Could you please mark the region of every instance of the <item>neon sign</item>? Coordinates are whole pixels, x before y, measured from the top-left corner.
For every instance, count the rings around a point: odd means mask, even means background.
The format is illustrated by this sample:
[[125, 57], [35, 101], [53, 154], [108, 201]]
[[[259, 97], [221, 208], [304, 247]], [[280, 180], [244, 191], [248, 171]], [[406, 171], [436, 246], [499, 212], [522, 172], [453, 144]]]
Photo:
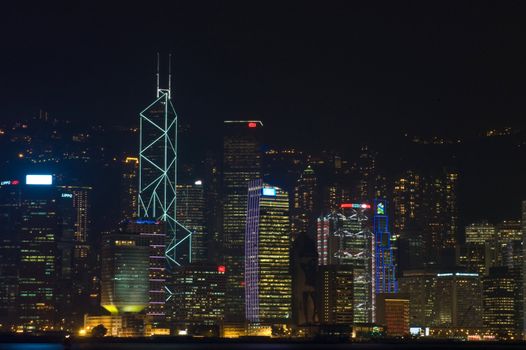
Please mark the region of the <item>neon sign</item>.
[[3, 180], [5, 181], [0, 181], [0, 186], [11, 185], [17, 185], [19, 184], [19, 180]]
[[160, 222], [155, 220], [153, 220], [139, 219], [134, 222], [137, 224], [157, 224]]
[[276, 189], [274, 188], [263, 188], [262, 193], [265, 196], [276, 196]]
[[69, 193], [62, 193], [61, 197], [64, 198], [73, 198], [73, 194]]
[[385, 215], [385, 207], [383, 203], [381, 202], [377, 204], [377, 210], [376, 210], [378, 215]]
[[364, 203], [358, 204], [360, 203], [344, 203], [340, 205], [340, 208], [351, 208], [358, 209], [358, 208], [365, 209], [369, 209], [371, 206], [368, 204]]
[[51, 185], [52, 183], [52, 175], [26, 175], [26, 184], [29, 185]]

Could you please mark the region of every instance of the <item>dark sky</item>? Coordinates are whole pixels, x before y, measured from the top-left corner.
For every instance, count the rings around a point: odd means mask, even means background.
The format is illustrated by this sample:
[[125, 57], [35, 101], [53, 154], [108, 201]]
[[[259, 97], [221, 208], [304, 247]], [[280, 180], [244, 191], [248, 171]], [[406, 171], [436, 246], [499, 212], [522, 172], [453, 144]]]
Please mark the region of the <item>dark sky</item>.
[[0, 22], [2, 53], [0, 57], [0, 119], [14, 119], [36, 114], [41, 107], [56, 117], [132, 124], [137, 122], [137, 113], [150, 102], [155, 92], [155, 52], [174, 53], [175, 104], [182, 121], [189, 123], [196, 135], [214, 132], [213, 124], [225, 119], [258, 118], [263, 119], [277, 139], [302, 144], [325, 142], [333, 131], [338, 136], [331, 141], [388, 136], [408, 130], [420, 133], [464, 133], [490, 125], [520, 125], [526, 108], [523, 102], [526, 91], [525, 6], [523, 2], [387, 2], [318, 2], [313, 6], [300, 2], [251, 2], [195, 1], [143, 2], [142, 6], [89, 1], [49, 5], [46, 1], [2, 6]]
[[[128, 2], [96, 1], [57, 3], [39, 2], [18, 4], [13, 1], [0, 7], [0, 123], [36, 115], [41, 108], [57, 118], [125, 125], [138, 125], [138, 114], [155, 96], [155, 52], [174, 54], [174, 101], [181, 121], [190, 127], [189, 137], [205, 146], [223, 119], [263, 119], [269, 141], [312, 149], [329, 146], [358, 148], [356, 144], [396, 139], [405, 132], [431, 135], [450, 134], [468, 136], [490, 126], [524, 128], [526, 85], [526, 2], [444, 1], [385, 2], [357, 1], [323, 1], [315, 3], [283, 1], [191, 1], [147, 2], [135, 7]], [[465, 167], [463, 202], [475, 197], [507, 204], [497, 216], [518, 215], [519, 201], [525, 194], [522, 166], [524, 153], [501, 151], [491, 147], [482, 152], [475, 150], [466, 155], [474, 165]], [[467, 217], [487, 217], [494, 212], [492, 208], [476, 206]], [[391, 157], [391, 164], [402, 163], [401, 158]]]

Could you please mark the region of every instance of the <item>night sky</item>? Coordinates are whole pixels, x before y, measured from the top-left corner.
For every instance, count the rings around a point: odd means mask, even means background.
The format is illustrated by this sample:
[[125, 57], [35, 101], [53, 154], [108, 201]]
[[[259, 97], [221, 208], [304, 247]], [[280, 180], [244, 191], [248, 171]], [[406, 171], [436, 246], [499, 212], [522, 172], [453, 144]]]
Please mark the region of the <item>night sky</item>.
[[174, 103], [182, 122], [189, 125], [192, 139], [203, 140], [217, 131], [215, 126], [225, 119], [262, 119], [272, 142], [312, 149], [326, 146], [337, 147], [398, 138], [405, 134], [470, 136], [488, 127], [524, 127], [526, 84], [526, 3], [522, 2], [349, 2], [319, 2], [315, 5], [298, 2], [249, 2], [196, 1], [144, 2], [143, 6], [94, 2], [51, 4], [45, 2], [2, 5], [0, 19], [2, 53], [0, 59], [0, 120], [13, 120], [36, 115], [41, 108], [57, 118], [125, 125], [138, 125], [138, 112], [150, 103], [155, 94], [155, 54], [174, 54]]

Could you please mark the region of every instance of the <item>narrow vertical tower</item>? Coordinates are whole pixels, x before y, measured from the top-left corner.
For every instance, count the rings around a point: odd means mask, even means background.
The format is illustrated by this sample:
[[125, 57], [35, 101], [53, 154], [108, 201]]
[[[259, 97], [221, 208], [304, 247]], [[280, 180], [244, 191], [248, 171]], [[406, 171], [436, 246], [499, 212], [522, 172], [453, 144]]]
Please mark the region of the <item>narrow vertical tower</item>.
[[374, 204], [374, 233], [376, 245], [376, 264], [375, 262], [376, 270], [375, 276], [376, 280], [376, 293], [398, 293], [398, 286], [395, 271], [393, 241], [389, 228], [387, 210], [387, 200], [375, 199]]
[[165, 222], [168, 239], [165, 254], [170, 265], [180, 265], [187, 261], [191, 260], [191, 253], [178, 254], [178, 246], [184, 243], [188, 243], [191, 237], [191, 232], [177, 222], [176, 217], [177, 156], [177, 124], [178, 118], [171, 100], [171, 66], [169, 63], [168, 89], [160, 88], [159, 79], [159, 55], [157, 55], [157, 98], [140, 113], [140, 133], [138, 217]]

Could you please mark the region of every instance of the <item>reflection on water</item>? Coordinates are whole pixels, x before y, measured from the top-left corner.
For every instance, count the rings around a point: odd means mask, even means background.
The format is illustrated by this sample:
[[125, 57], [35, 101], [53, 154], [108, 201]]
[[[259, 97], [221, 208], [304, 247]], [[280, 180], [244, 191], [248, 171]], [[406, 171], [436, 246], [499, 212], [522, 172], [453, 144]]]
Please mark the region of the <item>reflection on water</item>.
[[[154, 344], [142, 343], [110, 343], [106, 344], [96, 343], [83, 343], [71, 344], [71, 346], [66, 348], [61, 344], [43, 343], [16, 343], [12, 344], [0, 343], [0, 350], [125, 350], [209, 350], [213, 349], [226, 350], [284, 350], [289, 349], [316, 350], [320, 349], [320, 344], [314, 344], [246, 344], [210, 343], [212, 344], [202, 343], [198, 344], [178, 343], [158, 343]], [[332, 344], [327, 347], [324, 346], [324, 349], [344, 349], [350, 346], [347, 344]]]
[[25, 343], [5, 344], [1, 344], [0, 342], [0, 348], [3, 350], [63, 350], [63, 348], [62, 344], [37, 343]]

